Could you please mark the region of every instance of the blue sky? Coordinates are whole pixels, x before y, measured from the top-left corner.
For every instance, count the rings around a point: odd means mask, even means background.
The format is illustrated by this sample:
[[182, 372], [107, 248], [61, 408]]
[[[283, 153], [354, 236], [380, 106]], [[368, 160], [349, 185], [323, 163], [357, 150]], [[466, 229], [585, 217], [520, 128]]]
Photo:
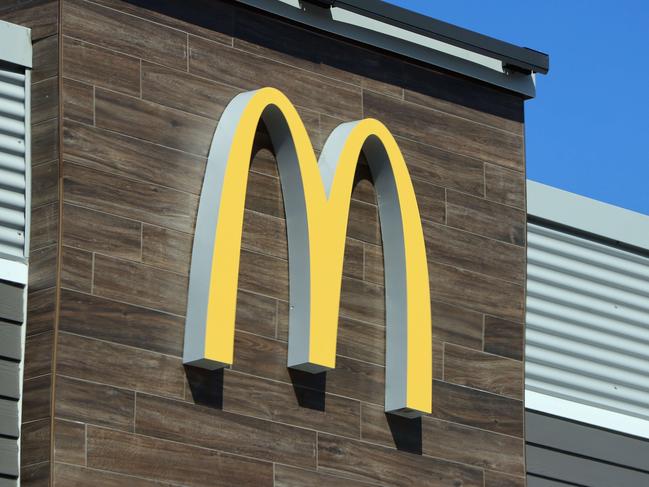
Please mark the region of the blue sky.
[[533, 2], [521, 0], [462, 0], [444, 1], [422, 0], [389, 0], [395, 4], [509, 42], [548, 53], [550, 57], [549, 75], [537, 77], [537, 98], [526, 102], [526, 141], [528, 178], [570, 191], [649, 215], [649, 1], [643, 0], [546, 0]]

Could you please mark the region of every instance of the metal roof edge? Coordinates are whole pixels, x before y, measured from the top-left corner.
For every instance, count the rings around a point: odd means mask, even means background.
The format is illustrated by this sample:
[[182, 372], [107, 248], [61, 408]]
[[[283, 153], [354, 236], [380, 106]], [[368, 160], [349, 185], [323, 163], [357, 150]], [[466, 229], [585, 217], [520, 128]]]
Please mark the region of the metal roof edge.
[[31, 29], [4, 21], [0, 20], [0, 46], [2, 46], [2, 50], [0, 53], [0, 61], [22, 66], [28, 68], [32, 68], [32, 52]]
[[558, 224], [644, 250], [649, 250], [649, 216], [566, 191], [527, 179], [527, 211], [528, 215]]
[[[376, 0], [234, 0], [240, 3], [318, 30], [391, 52], [517, 93], [526, 98], [532, 98], [536, 95], [535, 72], [545, 73], [542, 62], [538, 66], [523, 62], [524, 54], [529, 51], [536, 53], [525, 58], [531, 62], [538, 53], [506, 43]], [[395, 19], [388, 16], [400, 12], [401, 17]], [[430, 23], [427, 29], [421, 27], [426, 21]], [[505, 45], [510, 49], [505, 57]], [[431, 31], [436, 25], [440, 32]]]
[[549, 70], [549, 56], [542, 52], [519, 46], [454, 25], [380, 0], [333, 0], [333, 5], [351, 9], [370, 17], [382, 20], [388, 23], [400, 25], [412, 29], [453, 45], [500, 59], [506, 64], [525, 70], [546, 74]]

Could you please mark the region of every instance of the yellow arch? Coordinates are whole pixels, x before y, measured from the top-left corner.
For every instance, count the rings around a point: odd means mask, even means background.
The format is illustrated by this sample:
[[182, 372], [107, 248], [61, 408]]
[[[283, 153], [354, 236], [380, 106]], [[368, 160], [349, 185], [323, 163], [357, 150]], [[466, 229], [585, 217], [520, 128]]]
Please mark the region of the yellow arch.
[[416, 198], [404, 159], [393, 136], [381, 122], [371, 119], [342, 124], [329, 137], [318, 162], [303, 123], [295, 108], [285, 95], [272, 87], [237, 95], [224, 111], [212, 144], [199, 209], [190, 278], [184, 362], [213, 369], [232, 363], [240, 249], [248, 174], [255, 133], [261, 119], [267, 126], [277, 157], [285, 203], [289, 241], [290, 303], [289, 332], [289, 366], [312, 372], [335, 368], [337, 329], [346, 231], [354, 175], [359, 155], [364, 152], [370, 166], [378, 195], [385, 257], [386, 291], [386, 410], [406, 414], [431, 412], [432, 356], [429, 283], [424, 241]]

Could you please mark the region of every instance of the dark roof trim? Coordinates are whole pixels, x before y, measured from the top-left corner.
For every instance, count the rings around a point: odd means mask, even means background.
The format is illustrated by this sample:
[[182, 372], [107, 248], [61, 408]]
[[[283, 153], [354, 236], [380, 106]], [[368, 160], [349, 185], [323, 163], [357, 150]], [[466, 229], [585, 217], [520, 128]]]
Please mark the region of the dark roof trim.
[[[460, 41], [467, 43], [475, 38], [456, 39], [453, 44], [439, 32], [436, 39], [430, 32], [426, 34], [403, 21], [389, 20], [383, 15], [388, 13], [368, 7], [377, 6], [389, 8], [391, 12], [404, 12], [417, 18], [422, 22], [431, 22], [430, 18], [388, 5], [377, 0], [233, 0], [238, 3], [264, 11], [270, 14], [320, 31], [367, 45], [495, 86], [520, 95], [526, 100], [536, 95], [535, 72], [522, 62], [511, 64], [511, 59], [496, 55], [484, 46], [482, 52], [459, 45]], [[480, 35], [439, 22], [447, 27], [446, 36], [452, 30], [466, 32], [475, 36]]]
[[453, 25], [379, 0], [310, 0], [317, 3], [344, 8], [374, 19], [477, 53], [501, 60], [506, 67], [526, 72], [534, 72], [545, 74], [549, 71], [549, 56], [541, 52], [518, 46]]

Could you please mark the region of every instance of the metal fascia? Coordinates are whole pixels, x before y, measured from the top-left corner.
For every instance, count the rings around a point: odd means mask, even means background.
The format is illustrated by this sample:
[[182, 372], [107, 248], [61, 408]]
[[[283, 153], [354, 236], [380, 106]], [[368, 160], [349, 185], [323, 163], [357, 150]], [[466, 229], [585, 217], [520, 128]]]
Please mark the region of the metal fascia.
[[575, 229], [581, 231], [645, 250], [649, 250], [649, 216], [645, 215], [552, 187], [527, 179], [527, 205], [528, 215]]
[[28, 68], [32, 68], [32, 56], [31, 29], [6, 22], [0, 20], [0, 46], [2, 46], [0, 53], [0, 61], [19, 65]]
[[[343, 8], [326, 9], [313, 4], [306, 7], [299, 8], [296, 0], [235, 0], [239, 3], [253, 7], [283, 18], [332, 34], [364, 44], [395, 53], [402, 56], [499, 87], [522, 95], [526, 98], [533, 98], [536, 94], [534, 73], [527, 73], [506, 69], [497, 70], [475, 62], [476, 56], [485, 56], [465, 47], [449, 44], [446, 53], [418, 42], [414, 38], [423, 34], [406, 30], [403, 25], [390, 25], [384, 22], [384, 26], [407, 31], [409, 36], [396, 37], [377, 30], [373, 25], [380, 21], [375, 18], [367, 17]], [[469, 56], [462, 55], [460, 49], [471, 51]]]
[[335, 0], [335, 6], [353, 10], [361, 14], [393, 25], [397, 25], [447, 43], [478, 53], [501, 60], [505, 64], [512, 65], [524, 70], [546, 74], [549, 69], [549, 56], [544, 53], [527, 48], [521, 47], [432, 18], [382, 1], [372, 0]]
[[615, 431], [639, 437], [649, 438], [649, 422], [643, 419], [620, 413], [544, 394], [526, 389], [525, 394], [525, 409], [536, 411]]

